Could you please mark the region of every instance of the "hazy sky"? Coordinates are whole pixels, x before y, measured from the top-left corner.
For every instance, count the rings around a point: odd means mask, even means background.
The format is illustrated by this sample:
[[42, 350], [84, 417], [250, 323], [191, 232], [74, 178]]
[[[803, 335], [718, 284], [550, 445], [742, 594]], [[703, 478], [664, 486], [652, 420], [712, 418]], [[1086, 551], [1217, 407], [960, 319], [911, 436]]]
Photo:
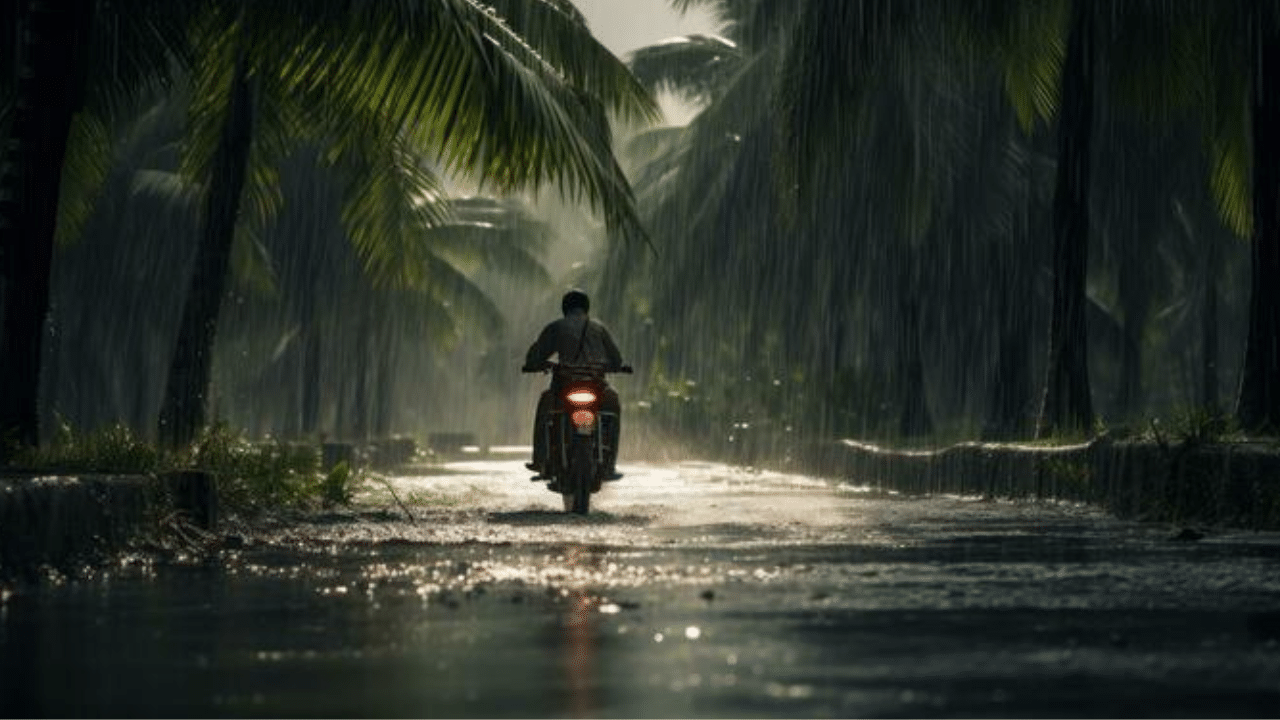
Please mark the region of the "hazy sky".
[[[671, 8], [668, 0], [572, 0], [586, 17], [593, 35], [618, 56], [624, 59], [629, 51], [672, 37], [696, 33], [715, 33], [716, 27], [711, 16], [701, 9], [692, 10], [683, 16]], [[693, 110], [677, 100], [664, 96], [659, 98], [667, 123], [681, 125], [688, 121]]]

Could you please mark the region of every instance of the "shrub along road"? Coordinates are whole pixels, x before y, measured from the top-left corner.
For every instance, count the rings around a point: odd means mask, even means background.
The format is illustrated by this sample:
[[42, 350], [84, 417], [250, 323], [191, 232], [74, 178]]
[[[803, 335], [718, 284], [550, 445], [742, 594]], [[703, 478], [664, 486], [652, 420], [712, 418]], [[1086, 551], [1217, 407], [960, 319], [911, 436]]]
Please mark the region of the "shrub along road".
[[563, 515], [558, 497], [530, 481], [518, 462], [474, 461], [369, 484], [353, 508], [315, 516], [228, 527], [216, 557], [127, 558], [116, 566], [0, 591], [0, 675], [13, 682], [2, 698], [4, 715], [263, 716], [946, 716], [1268, 716], [1280, 705], [1280, 534], [1199, 532], [1126, 522], [1077, 504], [992, 502], [960, 497], [910, 498], [785, 474], [747, 472], [715, 464], [625, 465], [626, 479], [606, 487], [587, 518]]

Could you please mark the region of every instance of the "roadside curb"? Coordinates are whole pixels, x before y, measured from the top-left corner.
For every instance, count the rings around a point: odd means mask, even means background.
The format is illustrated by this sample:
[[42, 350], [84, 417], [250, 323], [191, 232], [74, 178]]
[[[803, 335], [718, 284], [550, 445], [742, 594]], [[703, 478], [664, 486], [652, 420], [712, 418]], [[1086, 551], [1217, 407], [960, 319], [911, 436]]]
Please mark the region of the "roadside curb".
[[1033, 498], [1085, 502], [1100, 505], [1121, 518], [1175, 523], [1221, 525], [1253, 529], [1280, 529], [1280, 450], [1272, 443], [1257, 442], [1164, 444], [1148, 441], [1114, 441], [1104, 438], [1083, 444], [1052, 447], [989, 443], [965, 443], [934, 450], [892, 450], [848, 439], [810, 446], [789, 469], [867, 484], [873, 488], [915, 494], [952, 494], [1006, 499]]
[[25, 575], [42, 566], [61, 567], [120, 550], [158, 530], [161, 522], [176, 516], [208, 532], [216, 529], [218, 522], [218, 498], [213, 475], [199, 471], [186, 470], [156, 475], [37, 475], [0, 477], [0, 578]]

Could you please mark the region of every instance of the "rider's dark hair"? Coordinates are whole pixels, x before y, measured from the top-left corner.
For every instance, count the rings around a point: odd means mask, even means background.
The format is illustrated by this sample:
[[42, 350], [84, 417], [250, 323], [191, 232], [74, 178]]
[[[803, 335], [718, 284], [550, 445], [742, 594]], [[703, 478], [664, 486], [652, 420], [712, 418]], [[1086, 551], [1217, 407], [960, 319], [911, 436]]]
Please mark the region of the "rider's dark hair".
[[590, 301], [588, 296], [585, 292], [575, 289], [566, 293], [562, 299], [562, 312], [567, 315], [574, 309], [581, 309], [585, 312], [589, 312], [590, 306]]

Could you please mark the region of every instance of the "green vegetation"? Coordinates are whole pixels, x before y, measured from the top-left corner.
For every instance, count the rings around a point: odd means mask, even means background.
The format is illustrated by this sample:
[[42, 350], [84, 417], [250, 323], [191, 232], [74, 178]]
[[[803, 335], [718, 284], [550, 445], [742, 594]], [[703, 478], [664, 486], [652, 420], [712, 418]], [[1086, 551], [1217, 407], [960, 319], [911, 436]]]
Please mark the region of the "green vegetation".
[[288, 443], [277, 440], [256, 444], [221, 423], [205, 429], [191, 447], [178, 451], [165, 451], [138, 437], [126, 427], [117, 425], [81, 435], [63, 421], [52, 441], [38, 448], [21, 448], [14, 455], [13, 467], [30, 470], [68, 473], [155, 474], [183, 470], [207, 471], [215, 477], [222, 506], [233, 512], [257, 513], [268, 509], [325, 507], [349, 504], [360, 484], [366, 480], [365, 474], [343, 462], [325, 471], [318, 446], [308, 443]]
[[1177, 409], [1165, 424], [1153, 419], [1150, 425], [1150, 431], [1154, 439], [1162, 444], [1170, 437], [1180, 443], [1192, 445], [1201, 445], [1242, 440], [1243, 436], [1236, 419], [1217, 410], [1198, 407]]
[[66, 472], [92, 472], [130, 474], [142, 474], [154, 472], [162, 468], [162, 454], [152, 445], [140, 439], [128, 428], [122, 425], [114, 425], [92, 433], [77, 434], [65, 420], [60, 418], [53, 437], [48, 443], [40, 447], [28, 447], [17, 450], [12, 464], [17, 467]]

